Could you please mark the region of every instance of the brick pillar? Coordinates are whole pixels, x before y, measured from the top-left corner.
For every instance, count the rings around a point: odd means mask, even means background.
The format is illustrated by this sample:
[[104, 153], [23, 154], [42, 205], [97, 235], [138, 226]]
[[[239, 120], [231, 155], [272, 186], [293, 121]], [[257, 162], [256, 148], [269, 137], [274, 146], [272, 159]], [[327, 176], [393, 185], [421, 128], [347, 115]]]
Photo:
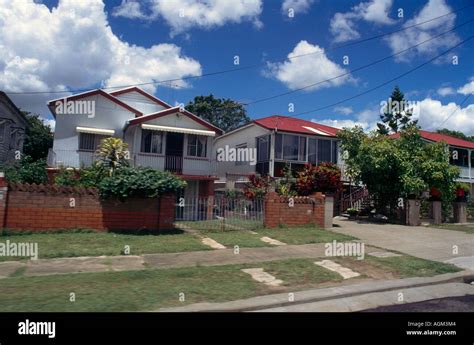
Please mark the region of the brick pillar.
[[467, 221], [467, 203], [465, 202], [454, 202], [454, 210], [453, 208], [454, 214], [454, 222], [457, 223], [466, 223]]
[[8, 185], [5, 179], [4, 173], [0, 171], [0, 230], [6, 227], [6, 217], [7, 205], [8, 189]]
[[407, 207], [406, 208], [406, 225], [411, 226], [418, 226], [421, 224], [420, 215], [420, 201], [418, 200], [412, 199], [408, 199], [406, 203]]
[[441, 201], [432, 201], [430, 204], [431, 213], [431, 217], [433, 220], [433, 224], [441, 224], [442, 222], [442, 206]]
[[173, 193], [169, 193], [161, 196], [159, 201], [158, 224], [158, 230], [173, 229], [174, 227], [175, 213], [176, 195]]
[[[325, 196], [320, 192], [316, 192], [310, 196], [313, 200], [313, 211], [314, 223], [321, 227], [325, 228], [326, 227], [325, 218], [326, 213], [325, 206]], [[331, 221], [331, 225], [332, 227], [332, 223]]]
[[207, 199], [206, 202], [206, 216], [208, 220], [212, 220], [213, 218], [214, 202], [214, 181], [210, 180], [206, 181], [200, 181], [199, 184], [199, 196]]
[[278, 198], [279, 198], [277, 192], [269, 192], [265, 195], [264, 204], [264, 226], [268, 228], [274, 228], [278, 226], [279, 222], [279, 206], [280, 204]]

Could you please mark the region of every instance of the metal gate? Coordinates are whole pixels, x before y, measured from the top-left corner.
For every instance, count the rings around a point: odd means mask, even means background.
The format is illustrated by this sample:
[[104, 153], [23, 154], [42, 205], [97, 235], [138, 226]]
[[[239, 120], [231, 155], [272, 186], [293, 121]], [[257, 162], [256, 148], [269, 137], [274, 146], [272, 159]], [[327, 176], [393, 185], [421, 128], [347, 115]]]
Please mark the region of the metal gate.
[[213, 196], [211, 197], [203, 197], [189, 198], [179, 197], [176, 204], [175, 217], [176, 227], [198, 230], [220, 230], [224, 231], [231, 230], [249, 230], [263, 227], [264, 213], [264, 199], [230, 198], [222, 196]]

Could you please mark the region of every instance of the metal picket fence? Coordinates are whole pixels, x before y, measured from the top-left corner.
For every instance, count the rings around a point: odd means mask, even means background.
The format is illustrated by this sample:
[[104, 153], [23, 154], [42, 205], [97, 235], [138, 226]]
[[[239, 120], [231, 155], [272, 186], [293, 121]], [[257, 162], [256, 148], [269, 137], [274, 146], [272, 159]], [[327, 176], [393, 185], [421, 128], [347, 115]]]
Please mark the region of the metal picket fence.
[[222, 196], [216, 196], [214, 197], [180, 198], [176, 204], [175, 217], [175, 222], [177, 227], [198, 230], [223, 231], [240, 230], [251, 230], [263, 227], [264, 213], [264, 203], [263, 199], [257, 199], [249, 200], [245, 198], [230, 198]]

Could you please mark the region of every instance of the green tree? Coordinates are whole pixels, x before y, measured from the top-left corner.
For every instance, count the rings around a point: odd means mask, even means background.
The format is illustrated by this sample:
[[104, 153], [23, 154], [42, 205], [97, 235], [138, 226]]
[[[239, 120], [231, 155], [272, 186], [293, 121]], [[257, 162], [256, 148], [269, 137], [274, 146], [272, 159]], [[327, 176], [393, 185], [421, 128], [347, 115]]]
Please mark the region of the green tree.
[[30, 128], [26, 129], [26, 135], [23, 148], [23, 153], [27, 156], [31, 157], [33, 161], [44, 159], [47, 157], [49, 148], [51, 148], [53, 144], [53, 135], [51, 127], [43, 122], [38, 114], [32, 114], [32, 113], [23, 111], [23, 113], [27, 119], [30, 124]]
[[245, 108], [240, 104], [230, 99], [216, 98], [211, 94], [207, 96], [196, 96], [193, 101], [189, 102], [185, 107], [185, 109], [199, 116], [205, 120], [225, 131], [229, 131], [247, 123], [251, 120], [247, 115]]
[[437, 130], [437, 133], [446, 135], [458, 138], [463, 140], [470, 141], [474, 141], [474, 136], [468, 136], [463, 133], [463, 132], [451, 130], [447, 129], [448, 128], [445, 128]]
[[382, 122], [377, 124], [379, 134], [388, 135], [391, 131], [396, 133], [410, 126], [413, 126], [417, 124], [417, 120], [412, 120], [413, 109], [408, 106], [404, 97], [404, 95], [401, 91], [398, 86], [395, 86], [389, 99], [383, 106], [383, 114], [379, 115]]
[[459, 175], [459, 169], [449, 164], [448, 155], [445, 144], [441, 143], [428, 144], [422, 141], [418, 128], [414, 125], [407, 127], [399, 133], [401, 138], [397, 140], [378, 133], [366, 134], [361, 132], [359, 128], [345, 129], [338, 135], [341, 140], [341, 149], [352, 153], [345, 157], [345, 164], [355, 180], [364, 184], [374, 198], [377, 211], [385, 214], [392, 215], [399, 198], [415, 198], [420, 197], [422, 192], [434, 187], [441, 191], [444, 206], [448, 205], [453, 196], [456, 180]]

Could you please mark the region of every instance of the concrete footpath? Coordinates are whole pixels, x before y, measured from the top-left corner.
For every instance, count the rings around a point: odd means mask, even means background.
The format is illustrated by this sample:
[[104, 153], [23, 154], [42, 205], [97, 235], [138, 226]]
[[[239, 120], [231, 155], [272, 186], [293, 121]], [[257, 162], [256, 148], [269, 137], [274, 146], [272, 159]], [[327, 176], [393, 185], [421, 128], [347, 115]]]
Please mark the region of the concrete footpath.
[[289, 293], [280, 293], [221, 303], [198, 303], [180, 307], [159, 309], [160, 312], [219, 312], [242, 311], [289, 312], [342, 312], [357, 311], [392, 305], [419, 302], [433, 299], [457, 296], [474, 295], [474, 287], [471, 283], [474, 278], [474, 271], [463, 271], [455, 273], [446, 274], [425, 278], [412, 278], [375, 281], [336, 287], [313, 289], [302, 291], [294, 292], [290, 302]]
[[331, 230], [339, 233], [353, 236], [359, 238], [364, 244], [380, 247], [389, 250], [398, 251], [413, 256], [429, 260], [451, 263], [464, 269], [474, 270], [474, 235], [459, 231], [449, 230], [419, 226], [414, 227], [408, 226], [389, 224], [375, 224], [371, 223], [350, 221], [345, 218], [339, 217], [334, 218], [334, 226]]
[[155, 254], [146, 254], [138, 256], [109, 256], [44, 259], [25, 261], [13, 261], [0, 263], [0, 278], [6, 278], [20, 270], [23, 276], [34, 276], [59, 274], [116, 271], [137, 270], [149, 268], [170, 268], [204, 266], [213, 266], [262, 262], [288, 259], [313, 258], [324, 257], [324, 243], [316, 244], [292, 245], [258, 248], [240, 248], [237, 255], [233, 249]]

